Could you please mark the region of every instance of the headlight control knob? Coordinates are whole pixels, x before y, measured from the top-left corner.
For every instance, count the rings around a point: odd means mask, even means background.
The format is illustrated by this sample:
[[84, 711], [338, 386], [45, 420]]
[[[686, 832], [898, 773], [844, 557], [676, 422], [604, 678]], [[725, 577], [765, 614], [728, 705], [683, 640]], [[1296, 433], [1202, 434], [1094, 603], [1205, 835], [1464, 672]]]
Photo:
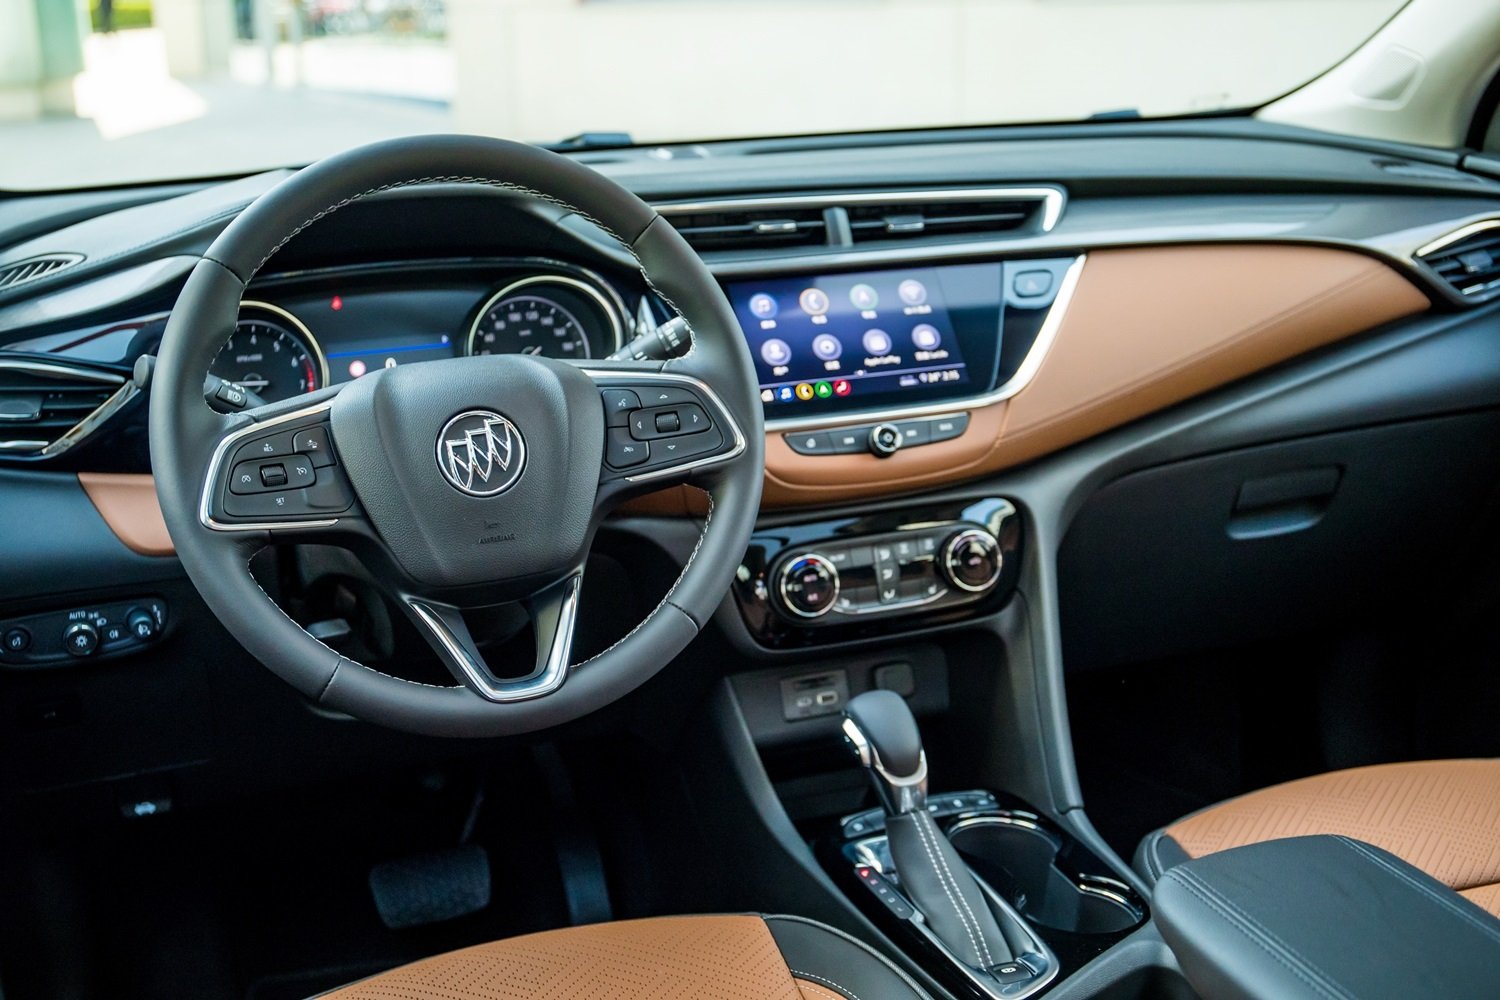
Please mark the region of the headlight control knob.
[[92, 623], [80, 621], [68, 625], [63, 634], [62, 645], [67, 652], [76, 657], [86, 657], [93, 653], [99, 644], [99, 633]]
[[797, 617], [812, 619], [820, 617], [832, 609], [841, 591], [838, 570], [827, 558], [816, 553], [804, 553], [787, 561], [781, 569], [776, 590], [784, 608]]
[[953, 586], [970, 593], [983, 593], [993, 588], [1000, 578], [1003, 558], [998, 540], [990, 532], [977, 528], [966, 528], [954, 534], [945, 542], [941, 554], [940, 566], [944, 575]]

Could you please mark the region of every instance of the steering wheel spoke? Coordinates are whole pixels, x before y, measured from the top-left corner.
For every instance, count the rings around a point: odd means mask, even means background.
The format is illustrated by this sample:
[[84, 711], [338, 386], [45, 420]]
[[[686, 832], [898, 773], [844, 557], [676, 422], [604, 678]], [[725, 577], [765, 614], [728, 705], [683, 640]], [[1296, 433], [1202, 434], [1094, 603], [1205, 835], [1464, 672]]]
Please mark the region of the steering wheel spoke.
[[488, 701], [499, 703], [521, 701], [544, 696], [560, 688], [568, 674], [577, 619], [578, 599], [582, 574], [580, 569], [524, 601], [535, 631], [535, 660], [531, 671], [521, 676], [501, 679], [487, 662], [469, 630], [461, 609], [453, 604], [411, 596], [405, 602], [411, 617], [449, 671], [471, 691]]
[[600, 480], [599, 507], [605, 511], [626, 497], [653, 489], [690, 482], [712, 468], [732, 461], [746, 450], [746, 438], [737, 421], [708, 382], [684, 370], [668, 370], [666, 365], [591, 366], [585, 369], [598, 388], [605, 415], [605, 444]]
[[362, 519], [351, 483], [339, 459], [330, 424], [331, 398], [293, 408], [277, 406], [249, 412], [220, 438], [210, 459], [199, 506], [199, 520], [204, 527], [221, 532], [274, 531], [314, 531], [325, 533], [341, 524], [345, 531]]

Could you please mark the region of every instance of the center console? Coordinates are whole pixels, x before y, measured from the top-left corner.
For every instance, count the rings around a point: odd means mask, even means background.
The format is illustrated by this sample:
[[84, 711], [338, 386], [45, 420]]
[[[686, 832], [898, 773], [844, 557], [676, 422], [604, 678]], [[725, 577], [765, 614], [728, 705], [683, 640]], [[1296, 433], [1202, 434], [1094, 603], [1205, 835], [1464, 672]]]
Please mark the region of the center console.
[[897, 631], [911, 626], [916, 615], [923, 621], [957, 621], [987, 613], [1004, 603], [1019, 573], [1021, 521], [1015, 506], [1001, 497], [921, 504], [871, 514], [757, 529], [733, 588], [734, 598], [753, 637], [764, 646], [777, 647], [817, 644]]

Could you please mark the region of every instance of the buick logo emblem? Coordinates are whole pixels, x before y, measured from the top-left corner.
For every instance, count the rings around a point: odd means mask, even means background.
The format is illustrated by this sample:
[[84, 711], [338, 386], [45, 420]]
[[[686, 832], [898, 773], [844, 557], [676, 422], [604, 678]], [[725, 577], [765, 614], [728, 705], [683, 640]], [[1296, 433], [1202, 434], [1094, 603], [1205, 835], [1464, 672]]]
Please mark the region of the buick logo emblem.
[[476, 497], [494, 496], [511, 488], [522, 475], [526, 460], [525, 443], [516, 427], [504, 416], [488, 410], [472, 410], [456, 415], [445, 424], [437, 438], [437, 465], [448, 483], [461, 492]]

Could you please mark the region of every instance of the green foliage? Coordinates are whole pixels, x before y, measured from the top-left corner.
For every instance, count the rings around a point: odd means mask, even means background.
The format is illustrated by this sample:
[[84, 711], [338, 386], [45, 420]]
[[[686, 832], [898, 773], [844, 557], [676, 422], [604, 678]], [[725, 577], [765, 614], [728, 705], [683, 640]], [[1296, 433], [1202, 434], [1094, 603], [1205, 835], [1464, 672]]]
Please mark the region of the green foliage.
[[[150, 27], [152, 23], [151, 0], [114, 0], [114, 28], [118, 30]], [[90, 0], [90, 12], [93, 31], [98, 32], [105, 29], [100, 15], [99, 0]]]

